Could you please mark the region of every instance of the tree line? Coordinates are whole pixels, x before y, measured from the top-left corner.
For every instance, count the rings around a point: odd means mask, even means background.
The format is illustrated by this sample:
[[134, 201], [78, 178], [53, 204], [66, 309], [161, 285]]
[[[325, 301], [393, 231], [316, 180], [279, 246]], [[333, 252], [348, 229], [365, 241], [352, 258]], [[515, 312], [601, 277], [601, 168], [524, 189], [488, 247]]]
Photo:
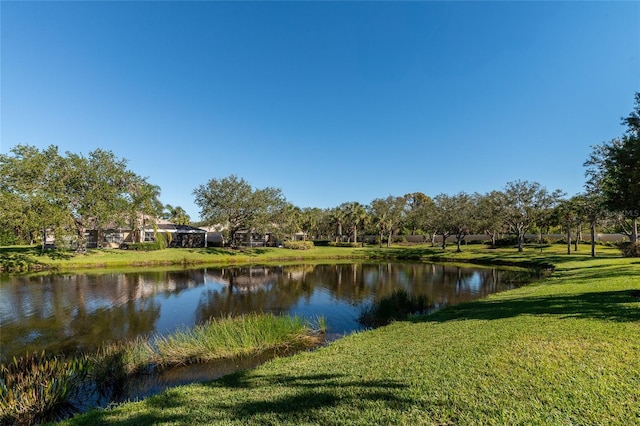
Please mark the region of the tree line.
[[[626, 129], [622, 136], [593, 147], [585, 163], [585, 192], [569, 198], [560, 190], [549, 191], [539, 183], [519, 180], [506, 183], [504, 188], [483, 194], [475, 193], [441, 194], [431, 197], [420, 192], [374, 199], [367, 206], [357, 202], [346, 202], [332, 208], [298, 207], [287, 201], [279, 187], [253, 188], [247, 181], [234, 175], [213, 179], [193, 190], [193, 194], [202, 219], [198, 226], [220, 226], [232, 244], [239, 230], [271, 234], [281, 240], [299, 232], [304, 238], [356, 243], [366, 234], [376, 234], [380, 244], [389, 244], [396, 235], [424, 235], [434, 243], [438, 235], [444, 247], [448, 238], [455, 239], [458, 250], [468, 234], [486, 234], [495, 247], [499, 235], [513, 235], [519, 250], [523, 249], [525, 235], [535, 231], [542, 237], [553, 229], [565, 231], [570, 244], [573, 229], [578, 240], [584, 226], [591, 232], [592, 253], [595, 257], [595, 234], [598, 227], [624, 233], [634, 245], [638, 242], [637, 220], [640, 213], [640, 93], [635, 93], [635, 110], [621, 120]], [[190, 219], [182, 207], [162, 204], [159, 199], [161, 189], [128, 169], [126, 160], [118, 158], [111, 152], [98, 149], [85, 156], [68, 152], [62, 155], [54, 145], [43, 150], [27, 145], [17, 145], [7, 154], [0, 155], [0, 243], [45, 241], [47, 231], [74, 238], [82, 248], [87, 229], [105, 229], [116, 226], [127, 226], [139, 232], [156, 218], [163, 217], [179, 224], [190, 224]]]

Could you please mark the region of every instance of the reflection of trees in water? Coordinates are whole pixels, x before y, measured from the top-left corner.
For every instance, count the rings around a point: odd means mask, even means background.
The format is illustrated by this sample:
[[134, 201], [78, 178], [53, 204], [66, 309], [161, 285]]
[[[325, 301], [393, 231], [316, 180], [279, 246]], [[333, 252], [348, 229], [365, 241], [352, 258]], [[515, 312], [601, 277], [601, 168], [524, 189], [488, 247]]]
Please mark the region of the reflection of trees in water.
[[161, 303], [154, 298], [160, 294], [174, 294], [204, 283], [204, 276], [200, 270], [172, 272], [151, 272], [120, 274], [93, 274], [26, 276], [12, 277], [1, 285], [2, 314], [1, 321], [2, 332], [1, 359], [29, 351], [73, 352], [77, 350], [95, 348], [102, 342], [133, 339], [137, 336], [151, 334], [160, 315]]
[[201, 323], [211, 318], [218, 318], [222, 316], [235, 315], [251, 312], [271, 312], [277, 314], [286, 313], [299, 299], [311, 296], [313, 289], [306, 285], [306, 268], [294, 269], [290, 267], [253, 267], [249, 268], [232, 268], [207, 270], [207, 277], [223, 285], [223, 287], [209, 288], [202, 294], [196, 310], [196, 322]]
[[389, 295], [399, 288], [403, 288], [411, 294], [425, 296], [438, 306], [471, 300], [499, 290], [502, 286], [499, 272], [494, 269], [472, 269], [454, 266], [410, 263], [383, 263], [371, 264], [356, 263], [308, 266], [267, 267], [208, 269], [206, 273], [208, 279], [223, 285], [216, 288], [209, 288], [202, 296], [196, 309], [196, 322], [201, 323], [209, 319], [229, 315], [237, 315], [250, 312], [265, 312], [282, 313], [288, 311], [297, 303], [310, 300], [316, 291], [325, 291], [335, 300], [357, 306], [373, 299]]
[[6, 277], [0, 286], [0, 326], [2, 330], [2, 358], [20, 351], [60, 350], [69, 351], [78, 348], [91, 348], [105, 341], [130, 339], [155, 332], [164, 300], [191, 289], [202, 287], [196, 306], [184, 304], [184, 310], [195, 310], [196, 323], [202, 323], [210, 318], [252, 312], [286, 313], [295, 306], [321, 300], [322, 305], [334, 301], [360, 306], [403, 287], [409, 294], [425, 296], [437, 306], [470, 300], [517, 285], [514, 273], [487, 269], [471, 269], [454, 266], [413, 263], [354, 263], [265, 267], [215, 268], [174, 271], [148, 271], [136, 273], [23, 276]]

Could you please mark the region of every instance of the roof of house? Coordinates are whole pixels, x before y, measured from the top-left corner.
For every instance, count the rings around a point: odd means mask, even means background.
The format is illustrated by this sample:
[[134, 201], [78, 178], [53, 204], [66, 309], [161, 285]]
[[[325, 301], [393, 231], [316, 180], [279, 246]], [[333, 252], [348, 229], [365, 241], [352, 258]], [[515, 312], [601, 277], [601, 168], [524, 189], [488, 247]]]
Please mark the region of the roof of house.
[[206, 233], [207, 231], [203, 229], [198, 228], [188, 225], [178, 225], [162, 220], [166, 223], [156, 223], [157, 229], [163, 231], [167, 232], [188, 233]]

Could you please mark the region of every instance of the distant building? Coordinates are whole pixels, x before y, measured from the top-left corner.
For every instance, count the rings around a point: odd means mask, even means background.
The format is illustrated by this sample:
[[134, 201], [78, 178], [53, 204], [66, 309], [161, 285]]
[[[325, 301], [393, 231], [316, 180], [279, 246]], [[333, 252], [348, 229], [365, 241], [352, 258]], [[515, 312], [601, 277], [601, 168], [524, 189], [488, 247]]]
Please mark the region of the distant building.
[[145, 241], [155, 241], [157, 233], [167, 233], [169, 236], [169, 247], [206, 247], [207, 231], [203, 229], [194, 227], [189, 225], [177, 225], [163, 219], [155, 219], [150, 223], [146, 223], [142, 229], [130, 229], [130, 227], [121, 227], [111, 226], [107, 228], [98, 230], [94, 229], [88, 230], [86, 234], [87, 242], [87, 248], [117, 248], [130, 243]]

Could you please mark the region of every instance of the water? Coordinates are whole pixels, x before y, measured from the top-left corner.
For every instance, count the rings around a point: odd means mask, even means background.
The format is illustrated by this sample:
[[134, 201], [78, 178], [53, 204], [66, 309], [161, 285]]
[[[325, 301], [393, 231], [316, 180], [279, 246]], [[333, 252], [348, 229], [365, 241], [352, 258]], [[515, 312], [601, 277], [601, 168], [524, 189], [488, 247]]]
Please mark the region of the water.
[[435, 308], [483, 297], [488, 294], [514, 287], [512, 273], [497, 270], [417, 263], [355, 263], [347, 264], [184, 269], [171, 271], [144, 270], [126, 273], [100, 272], [78, 274], [0, 275], [0, 360], [4, 362], [28, 352], [70, 353], [95, 350], [103, 343], [134, 339], [138, 336], [162, 335], [219, 317], [254, 312], [297, 315], [312, 319], [320, 315], [325, 317], [329, 327], [328, 333], [331, 338], [362, 329], [357, 319], [363, 307], [379, 297], [402, 288], [415, 295], [426, 295]]
[[[318, 316], [325, 317], [329, 328], [326, 337], [329, 341], [362, 328], [358, 321], [362, 309], [376, 299], [401, 288], [414, 295], [426, 295], [434, 309], [482, 297], [488, 294], [512, 288], [523, 283], [521, 274], [505, 271], [419, 263], [355, 263], [347, 264], [184, 269], [171, 271], [147, 270], [125, 273], [99, 271], [84, 274], [0, 275], [0, 356], [2, 363], [28, 352], [45, 350], [49, 353], [70, 354], [80, 351], [90, 352], [109, 342], [135, 339], [140, 336], [163, 335], [220, 317], [254, 312], [297, 315], [314, 320]], [[252, 368], [274, 357], [276, 352], [253, 357], [171, 368], [159, 371], [151, 369], [145, 374], [131, 377], [119, 386], [99, 391], [92, 382], [87, 383], [77, 400], [72, 401], [81, 412], [94, 407], [107, 407], [113, 403], [141, 399], [177, 385], [212, 380], [237, 371]]]

